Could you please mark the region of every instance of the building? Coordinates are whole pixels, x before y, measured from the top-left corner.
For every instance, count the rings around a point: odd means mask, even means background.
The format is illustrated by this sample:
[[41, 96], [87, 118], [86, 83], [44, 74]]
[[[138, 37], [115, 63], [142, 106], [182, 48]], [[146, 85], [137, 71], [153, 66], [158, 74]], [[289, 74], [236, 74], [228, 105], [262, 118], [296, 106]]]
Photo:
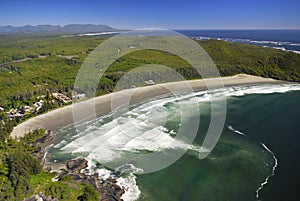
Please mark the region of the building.
[[24, 111], [28, 113], [32, 112], [32, 110], [33, 108], [27, 105], [24, 106]]
[[17, 109], [11, 109], [8, 113], [7, 111], [7, 116], [12, 119], [12, 118], [24, 116], [23, 115], [22, 113], [21, 115]]
[[84, 94], [79, 94], [75, 93], [77, 94], [73, 94], [72, 99], [75, 100], [81, 100], [86, 98], [86, 94], [82, 93]]
[[52, 93], [53, 98], [54, 98], [59, 101], [64, 103], [66, 103], [64, 104], [69, 103], [73, 101], [68, 97], [63, 94], [59, 93]]
[[148, 80], [144, 82], [146, 86], [147, 85], [155, 85], [155, 82], [152, 80]]
[[34, 111], [38, 112], [42, 107], [44, 105], [44, 101], [42, 100], [41, 100], [38, 102], [33, 104], [34, 110]]

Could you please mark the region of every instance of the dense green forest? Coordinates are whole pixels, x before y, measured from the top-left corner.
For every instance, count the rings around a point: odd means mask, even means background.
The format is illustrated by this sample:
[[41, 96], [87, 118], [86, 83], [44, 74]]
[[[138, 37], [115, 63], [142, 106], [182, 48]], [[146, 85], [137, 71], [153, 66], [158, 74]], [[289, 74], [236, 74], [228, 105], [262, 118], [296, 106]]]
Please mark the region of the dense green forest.
[[[74, 81], [80, 66], [91, 51], [107, 38], [103, 36], [78, 36], [74, 37], [46, 36], [32, 37], [2, 36], [0, 40], [0, 131], [0, 200], [20, 200], [40, 191], [62, 200], [75, 200], [91, 196], [95, 197], [95, 193], [91, 187], [85, 184], [67, 185], [73, 182], [66, 178], [54, 183], [50, 181], [54, 175], [43, 171], [37, 161], [29, 153], [36, 148], [35, 139], [44, 133], [40, 131], [36, 131], [18, 142], [8, 136], [14, 126], [30, 117], [54, 108], [60, 107], [65, 104], [52, 100], [50, 93], [59, 92], [71, 97]], [[214, 61], [222, 76], [226, 76], [244, 73], [290, 81], [300, 82], [300, 55], [293, 53], [273, 49], [216, 40], [207, 40], [205, 41], [197, 41], [207, 52]], [[112, 92], [118, 80], [129, 71], [136, 67], [148, 64], [158, 64], [170, 67], [178, 72], [186, 79], [193, 79], [200, 78], [199, 74], [185, 61], [175, 55], [153, 50], [144, 50], [131, 53], [120, 58], [109, 67], [97, 86], [97, 95]], [[13, 108], [21, 108], [25, 105], [30, 106], [39, 101], [41, 96], [45, 103], [42, 109], [34, 113], [28, 113], [21, 117], [9, 118], [5, 113]], [[140, 71], [136, 71], [134, 75], [143, 81], [145, 79]], [[166, 76], [165, 72], [156, 71], [155, 77]], [[170, 77], [170, 81], [176, 78]]]
[[36, 139], [44, 135], [44, 131], [40, 130], [37, 130], [25, 136], [18, 141], [11, 139], [6, 140], [5, 143], [1, 142], [0, 155], [0, 200], [7, 201], [7, 200], [14, 201], [19, 201], [31, 197], [31, 195], [40, 193], [41, 192], [46, 196], [50, 196], [64, 201], [85, 200], [90, 200], [94, 201], [99, 200], [99, 193], [87, 184], [74, 182], [69, 178], [65, 176], [61, 177], [58, 181], [52, 183], [52, 179], [57, 175], [54, 173], [50, 173], [43, 170], [38, 162], [30, 153], [37, 149]]
[[[31, 104], [30, 100], [32, 100], [39, 95], [46, 95], [46, 89], [53, 91], [58, 89], [63, 92], [70, 93], [73, 88], [74, 80], [83, 61], [94, 48], [107, 38], [103, 36], [60, 37], [26, 37], [22, 38], [5, 36], [7, 37], [0, 37], [0, 64], [0, 76], [1, 83], [0, 98], [0, 106], [6, 108], [16, 107], [24, 102]], [[260, 47], [216, 40], [209, 40], [205, 41], [197, 41], [207, 52], [213, 60], [218, 68], [221, 75], [225, 76], [243, 73], [291, 81], [300, 81], [300, 55], [295, 53]], [[167, 53], [160, 52], [152, 50], [145, 50], [131, 53], [117, 60], [108, 70], [99, 84], [98, 88], [98, 95], [112, 91], [116, 81], [122, 77], [126, 72], [136, 67], [146, 64], [159, 64], [167, 66], [177, 71], [187, 79], [192, 79], [199, 78], [198, 73], [186, 62], [177, 56]], [[10, 63], [4, 63], [18, 57], [20, 59], [28, 57], [33, 58], [22, 62]], [[36, 55], [33, 57], [28, 55]]]

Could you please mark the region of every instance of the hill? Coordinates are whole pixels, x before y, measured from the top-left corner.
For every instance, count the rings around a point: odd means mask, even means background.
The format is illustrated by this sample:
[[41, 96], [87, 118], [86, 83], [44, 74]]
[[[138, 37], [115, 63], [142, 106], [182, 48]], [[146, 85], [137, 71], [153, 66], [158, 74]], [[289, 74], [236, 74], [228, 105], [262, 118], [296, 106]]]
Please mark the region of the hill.
[[102, 25], [82, 24], [71, 24], [69, 25], [62, 26], [58, 25], [41, 25], [33, 26], [29, 25], [17, 27], [15, 26], [0, 26], [0, 33], [1, 35], [14, 34], [32, 34], [39, 35], [37, 34], [47, 35], [51, 35], [72, 34], [90, 33], [101, 32], [105, 32], [114, 31], [118, 30], [106, 25]]

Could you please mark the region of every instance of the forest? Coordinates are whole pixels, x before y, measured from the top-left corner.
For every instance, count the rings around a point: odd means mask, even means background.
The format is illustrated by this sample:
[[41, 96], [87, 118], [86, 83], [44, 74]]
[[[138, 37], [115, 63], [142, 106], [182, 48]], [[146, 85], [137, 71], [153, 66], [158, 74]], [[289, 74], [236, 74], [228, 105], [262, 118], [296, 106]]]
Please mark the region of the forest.
[[[81, 65], [90, 53], [109, 36], [76, 36], [72, 37], [50, 36], [23, 37], [19, 36], [0, 36], [0, 43], [0, 137], [0, 200], [21, 200], [41, 191], [61, 200], [97, 200], [97, 193], [86, 184], [65, 185], [73, 182], [65, 178], [55, 184], [51, 182], [52, 174], [44, 172], [36, 160], [30, 153], [36, 148], [35, 141], [39, 136], [43, 135], [43, 131], [36, 131], [17, 141], [9, 137], [10, 133], [15, 125], [31, 117], [58, 107], [62, 107], [64, 103], [52, 100], [51, 93], [58, 92], [72, 98], [72, 92], [76, 76]], [[195, 41], [203, 47], [215, 63], [222, 77], [243, 73], [288, 81], [300, 82], [300, 55], [295, 53], [249, 45], [228, 42], [217, 40]], [[157, 64], [167, 66], [179, 73], [186, 79], [197, 79], [202, 77], [187, 62], [175, 55], [154, 50], [141, 50], [123, 56], [113, 63], [104, 74], [97, 87], [97, 95], [109, 93], [113, 91], [116, 84], [127, 72], [145, 64]], [[28, 113], [22, 117], [9, 118], [6, 113], [12, 109], [21, 108], [25, 106], [32, 106], [39, 101], [41, 96], [44, 101], [43, 108], [36, 113]], [[141, 71], [137, 71], [132, 74], [143, 86], [143, 81], [147, 79]], [[158, 83], [163, 80], [158, 78], [166, 75], [165, 71], [153, 69]], [[170, 75], [167, 80], [174, 82], [177, 78]], [[75, 89], [79, 92], [87, 91], [84, 89]], [[128, 82], [128, 87], [132, 85]], [[40, 183], [37, 181], [45, 181]]]
[[[73, 88], [74, 81], [81, 65], [91, 51], [107, 38], [107, 36], [88, 36], [64, 37], [58, 36], [30, 37], [2, 36], [0, 40], [0, 68], [1, 91], [0, 89], [0, 107], [7, 108], [17, 107], [21, 104], [32, 104], [36, 97], [40, 95], [45, 95], [47, 90], [53, 91], [58, 90], [70, 95]], [[204, 41], [197, 41], [211, 57], [220, 72], [221, 76], [226, 76], [244, 73], [288, 81], [300, 81], [300, 55], [295, 53], [249, 45], [228, 42], [216, 40], [208, 40]], [[166, 66], [177, 71], [186, 79], [195, 79], [200, 78], [199, 74], [185, 61], [177, 56], [167, 53], [151, 50], [140, 50], [124, 56], [113, 63], [105, 73], [97, 88], [97, 94], [103, 94], [112, 91], [116, 82], [127, 72], [139, 66], [147, 64], [158, 64]], [[17, 62], [17, 59], [23, 59], [28, 57], [28, 60]]]

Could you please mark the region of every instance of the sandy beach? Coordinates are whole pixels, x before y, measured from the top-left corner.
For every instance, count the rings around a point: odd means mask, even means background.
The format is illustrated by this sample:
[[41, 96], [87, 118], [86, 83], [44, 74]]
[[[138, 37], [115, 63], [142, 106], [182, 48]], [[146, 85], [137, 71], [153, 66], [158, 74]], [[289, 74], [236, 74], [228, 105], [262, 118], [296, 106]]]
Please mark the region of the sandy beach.
[[[173, 92], [179, 92], [188, 90], [192, 88], [194, 90], [207, 89], [207, 83], [211, 87], [220, 87], [220, 81], [215, 78], [203, 79], [167, 83], [129, 89], [97, 97], [77, 103], [76, 104], [75, 110], [80, 110], [80, 115], [77, 115], [76, 119], [88, 120], [96, 116], [100, 116], [109, 113], [112, 107], [111, 102], [112, 98], [118, 102], [118, 100], [124, 100], [124, 96], [130, 96], [130, 103], [131, 105], [148, 100], [157, 96]], [[11, 135], [12, 138], [18, 138], [29, 132], [39, 128], [47, 130], [56, 130], [74, 123], [73, 112], [74, 104], [53, 110], [35, 117], [31, 118], [13, 128]], [[282, 81], [243, 74], [229, 77], [223, 77], [222, 79], [224, 86], [242, 85], [251, 84], [269, 83], [284, 82]], [[91, 106], [92, 106], [94, 112], [91, 116]]]

